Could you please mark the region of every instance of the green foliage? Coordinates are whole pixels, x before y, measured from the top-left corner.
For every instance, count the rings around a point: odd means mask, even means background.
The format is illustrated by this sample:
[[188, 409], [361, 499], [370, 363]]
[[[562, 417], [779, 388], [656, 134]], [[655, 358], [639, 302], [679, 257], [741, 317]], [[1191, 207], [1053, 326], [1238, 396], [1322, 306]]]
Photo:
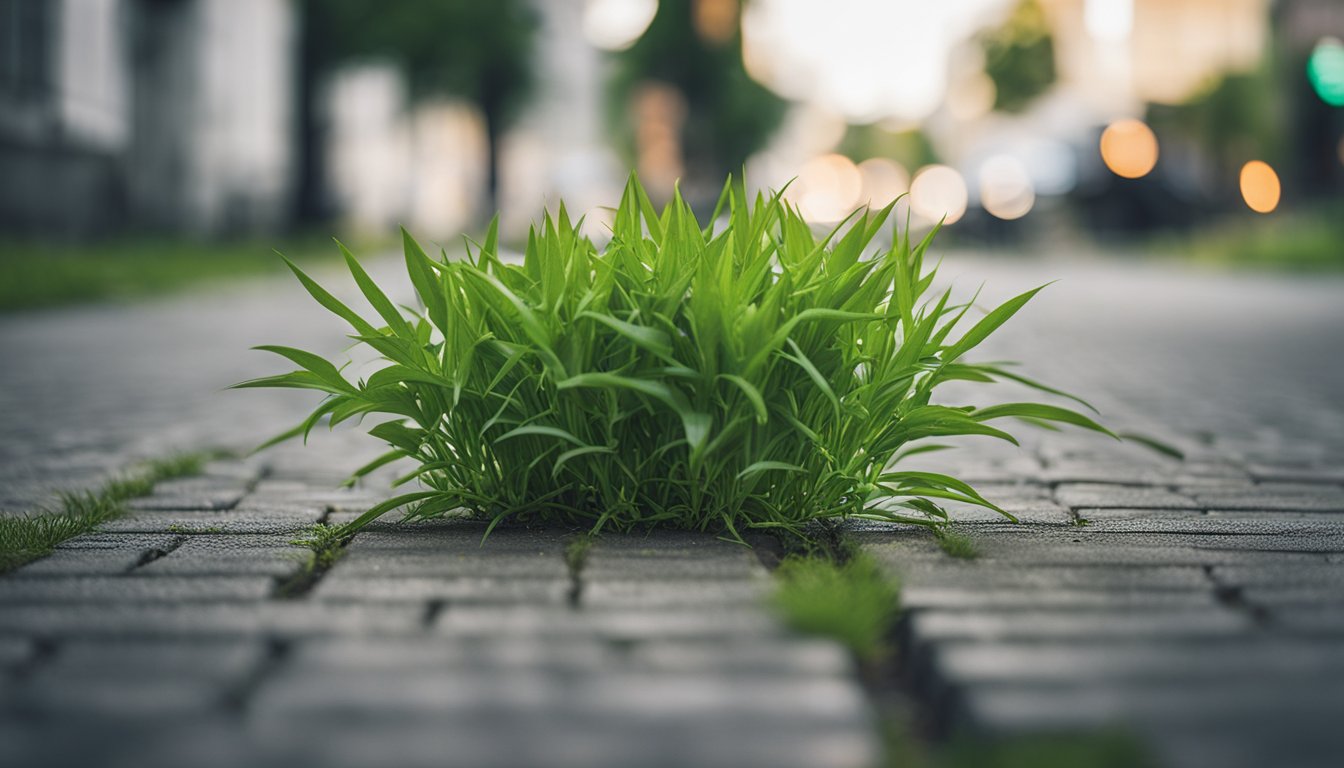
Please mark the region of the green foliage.
[[312, 389], [328, 395], [303, 423], [275, 440], [306, 434], [319, 422], [378, 416], [370, 434], [389, 445], [389, 452], [354, 473], [355, 478], [402, 458], [414, 463], [401, 482], [419, 481], [421, 489], [388, 499], [348, 525], [349, 532], [400, 506], [411, 520], [468, 512], [495, 523], [514, 518], [582, 524], [594, 532], [655, 524], [721, 532], [735, 539], [745, 527], [799, 533], [811, 520], [859, 517], [936, 526], [948, 518], [937, 502], [954, 500], [1005, 512], [950, 475], [894, 469], [902, 456], [927, 449], [924, 439], [973, 434], [1017, 442], [998, 425], [1005, 418], [1058, 422], [1112, 434], [1084, 414], [1056, 405], [1012, 403], [983, 408], [934, 404], [933, 392], [942, 382], [1010, 380], [1059, 394], [1000, 365], [972, 364], [963, 359], [1041, 289], [1032, 289], [972, 321], [972, 303], [954, 303], [949, 292], [930, 294], [935, 273], [923, 261], [934, 232], [913, 247], [907, 236], [866, 255], [892, 209], [862, 212], [821, 239], [780, 196], [749, 198], [740, 186], [726, 185], [718, 206], [726, 221], [703, 228], [678, 196], [659, 214], [633, 177], [616, 211], [611, 242], [602, 252], [578, 232], [563, 207], [531, 232], [521, 265], [500, 260], [496, 227], [459, 262], [433, 259], [407, 234], [405, 262], [425, 310], [405, 313], [390, 301], [347, 250], [348, 268], [380, 319], [373, 323], [340, 302], [297, 267], [293, 271], [317, 301], [352, 326], [354, 339], [379, 353], [387, 365], [364, 380], [349, 381], [335, 365], [316, 355], [282, 346], [261, 347], [298, 365], [299, 370], [235, 385]]
[[156, 482], [199, 473], [203, 463], [216, 454], [198, 454], [185, 454], [149, 462], [145, 467], [128, 475], [110, 480], [100, 490], [59, 493], [56, 509], [18, 516], [0, 516], [0, 574], [14, 569], [26, 563], [49, 555], [58, 544], [72, 537], [95, 530], [98, 526], [123, 514], [125, 500], [151, 493]]
[[979, 555], [978, 550], [971, 538], [949, 526], [942, 526], [933, 530], [938, 546], [949, 556], [960, 559], [974, 559]]
[[749, 156], [764, 145], [783, 117], [788, 103], [748, 76], [742, 61], [740, 31], [735, 27], [732, 36], [723, 40], [708, 39], [695, 27], [692, 0], [661, 0], [651, 25], [630, 48], [615, 55], [617, 67], [610, 86], [610, 106], [616, 122], [627, 120], [632, 96], [641, 83], [656, 82], [674, 86], [686, 100], [687, 117], [681, 136], [689, 173], [714, 178], [743, 165]]
[[373, 0], [306, 0], [304, 18], [309, 48], [317, 66], [323, 69], [348, 61], [383, 56], [401, 65], [414, 96], [453, 94], [477, 103], [490, 118], [508, 119], [523, 102], [533, 83], [531, 55], [537, 22], [530, 4], [524, 0], [399, 0], [390, 3]]
[[[128, 238], [88, 245], [68, 244], [30, 240], [0, 240], [0, 312], [98, 301], [127, 299], [169, 292], [187, 287], [283, 271], [283, 263], [275, 257], [274, 244], [251, 241], [204, 242], [173, 239]], [[309, 262], [318, 256], [330, 260], [329, 238], [298, 237], [283, 243], [282, 250], [297, 260]]]
[[325, 523], [319, 523], [305, 529], [299, 537], [290, 541], [291, 545], [307, 549], [301, 568], [277, 584], [275, 595], [282, 599], [296, 599], [307, 593], [340, 558], [349, 539], [342, 527]]
[[1337, 215], [1339, 201], [1332, 207], [1282, 212], [1268, 216], [1246, 213], [1236, 219], [1229, 219], [1188, 234], [1164, 236], [1155, 240], [1152, 252], [1160, 255], [1183, 258], [1218, 267], [1262, 269], [1295, 272], [1336, 272], [1344, 268], [1344, 219]]
[[833, 638], [842, 643], [862, 661], [874, 661], [885, 650], [887, 633], [899, 612], [899, 591], [895, 582], [885, 575], [871, 558], [859, 552], [842, 565], [826, 558], [790, 556], [784, 560], [776, 571], [779, 585], [772, 597], [772, 606], [785, 622], [798, 631]]
[[580, 535], [569, 540], [565, 550], [565, 558], [567, 566], [571, 575], [576, 577], [583, 569], [587, 561], [593, 541], [592, 537], [587, 535]]
[[1242, 207], [1237, 179], [1241, 167], [1248, 159], [1259, 158], [1279, 168], [1284, 167], [1287, 129], [1284, 116], [1288, 112], [1272, 64], [1269, 56], [1257, 69], [1240, 73], [1229, 73], [1211, 81], [1184, 104], [1150, 104], [1145, 118], [1159, 136], [1178, 138], [1198, 147], [1212, 161], [1215, 178], [1223, 200], [1230, 207], [1238, 209]]
[[1056, 80], [1053, 38], [1044, 12], [1036, 0], [1021, 0], [1003, 25], [980, 36], [980, 42], [985, 54], [985, 72], [994, 83], [996, 90], [994, 109], [1009, 112], [1019, 112], [1047, 90]]

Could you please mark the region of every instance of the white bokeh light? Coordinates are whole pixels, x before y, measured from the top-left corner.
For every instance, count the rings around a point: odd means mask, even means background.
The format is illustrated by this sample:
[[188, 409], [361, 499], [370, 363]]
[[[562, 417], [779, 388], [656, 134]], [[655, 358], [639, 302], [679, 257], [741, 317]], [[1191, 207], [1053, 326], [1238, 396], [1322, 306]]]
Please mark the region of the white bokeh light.
[[795, 202], [804, 218], [810, 222], [826, 223], [839, 221], [852, 212], [861, 202], [860, 197], [863, 187], [863, 179], [859, 169], [849, 158], [838, 154], [829, 154], [814, 158], [806, 163], [800, 171], [796, 180], [789, 190], [789, 196]]
[[1014, 156], [1001, 154], [990, 157], [979, 167], [978, 184], [981, 204], [988, 213], [1002, 220], [1014, 220], [1024, 216], [1033, 208], [1036, 197], [1030, 174], [1025, 166]]
[[658, 0], [586, 0], [582, 23], [584, 36], [593, 45], [604, 50], [617, 51], [630, 47], [645, 32], [655, 16], [658, 8]]
[[788, 98], [820, 104], [842, 114], [851, 121], [863, 123], [892, 118], [919, 120], [931, 115], [941, 104], [947, 90], [949, 53], [953, 45], [983, 22], [983, 11], [1001, 6], [1003, 0], [943, 0], [934, 4], [920, 0], [755, 0], [745, 6], [743, 20], [744, 61], [751, 76]]
[[962, 174], [947, 165], [929, 165], [919, 170], [915, 176], [910, 189], [912, 211], [926, 221], [934, 223], [942, 219], [946, 225], [961, 220], [967, 210], [968, 192]]
[[864, 160], [858, 166], [862, 184], [859, 202], [874, 208], [882, 208], [894, 201], [901, 195], [909, 191], [910, 177], [905, 167], [890, 159], [877, 157]]

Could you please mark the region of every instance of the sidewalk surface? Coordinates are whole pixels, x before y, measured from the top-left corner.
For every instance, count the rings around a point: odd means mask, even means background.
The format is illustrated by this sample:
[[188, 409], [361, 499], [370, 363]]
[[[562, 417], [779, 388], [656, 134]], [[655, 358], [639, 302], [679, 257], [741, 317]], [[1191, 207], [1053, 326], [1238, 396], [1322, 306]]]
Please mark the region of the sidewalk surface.
[[[291, 445], [245, 461], [213, 462], [204, 476], [165, 483], [122, 519], [0, 579], [0, 765], [131, 765], [866, 766], [880, 759], [872, 707], [838, 646], [788, 634], [760, 606], [770, 576], [752, 551], [707, 537], [674, 533], [599, 539], [579, 570], [568, 566], [564, 532], [502, 530], [480, 545], [480, 526], [453, 522], [412, 529], [383, 524], [357, 536], [338, 564], [298, 597], [276, 593], [303, 565], [293, 532], [318, 521], [346, 521], [380, 497], [379, 481], [357, 491], [336, 491], [337, 482], [379, 447], [356, 432], [318, 433], [307, 448]], [[1021, 360], [1025, 372], [1090, 398], [1110, 426], [1167, 440], [1187, 452], [1184, 462], [1091, 436], [1029, 432], [1024, 449], [970, 442], [963, 451], [929, 454], [941, 472], [955, 470], [1023, 520], [1016, 527], [966, 509], [960, 527], [982, 552], [973, 562], [950, 559], [923, 532], [854, 524], [849, 535], [904, 578], [901, 674], [940, 730], [1015, 734], [1123, 723], [1174, 766], [1334, 765], [1342, 753], [1336, 723], [1344, 704], [1344, 281], [1186, 272], [1169, 267], [950, 257], [944, 271], [987, 283], [986, 302], [1060, 276], [981, 356]], [[296, 422], [313, 402], [301, 392], [220, 391], [228, 383], [285, 369], [286, 362], [246, 348], [274, 342], [331, 354], [342, 349], [341, 327], [288, 282], [262, 283], [134, 307], [103, 307], [0, 317], [0, 509], [15, 513], [45, 502], [53, 489], [88, 487], [138, 459], [205, 447], [244, 448]], [[1000, 384], [995, 400], [1023, 396]]]

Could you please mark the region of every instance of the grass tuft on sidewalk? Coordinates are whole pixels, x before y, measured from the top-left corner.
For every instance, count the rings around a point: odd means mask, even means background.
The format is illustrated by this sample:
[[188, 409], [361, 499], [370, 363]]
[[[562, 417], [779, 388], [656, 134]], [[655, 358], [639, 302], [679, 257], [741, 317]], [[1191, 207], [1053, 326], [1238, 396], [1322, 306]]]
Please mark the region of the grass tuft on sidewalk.
[[508, 518], [580, 526], [596, 532], [658, 526], [714, 531], [739, 542], [748, 528], [803, 535], [811, 522], [855, 517], [939, 527], [949, 518], [939, 503], [950, 500], [1007, 513], [955, 476], [895, 468], [907, 456], [941, 447], [924, 441], [972, 434], [1017, 443], [1005, 421], [1058, 422], [1117, 437], [1086, 414], [1061, 405], [1019, 401], [983, 407], [937, 403], [934, 392], [945, 382], [1016, 382], [1090, 410], [1085, 402], [1019, 374], [1007, 365], [969, 362], [967, 358], [1042, 289], [1033, 289], [991, 308], [932, 290], [936, 269], [924, 265], [936, 229], [917, 244], [894, 228], [889, 246], [878, 238], [893, 209], [860, 210], [828, 233], [817, 234], [782, 194], [751, 196], [730, 178], [706, 226], [679, 195], [659, 212], [633, 175], [614, 215], [611, 242], [599, 250], [562, 207], [531, 231], [521, 265], [501, 260], [496, 226], [460, 260], [430, 257], [408, 233], [403, 240], [407, 271], [425, 309], [408, 311], [391, 302], [349, 251], [342, 248], [350, 273], [378, 317], [373, 321], [341, 302], [292, 264], [295, 275], [317, 302], [351, 326], [353, 338], [382, 356], [383, 367], [362, 380], [350, 381], [339, 364], [300, 349], [261, 346], [300, 368], [236, 386], [311, 389], [327, 396], [301, 424], [272, 441], [307, 435], [317, 424], [377, 416], [370, 434], [391, 450], [353, 474], [355, 478], [402, 459], [409, 465], [401, 482], [421, 485], [373, 507], [346, 527], [347, 534], [395, 509], [419, 521], [467, 511], [495, 526]]

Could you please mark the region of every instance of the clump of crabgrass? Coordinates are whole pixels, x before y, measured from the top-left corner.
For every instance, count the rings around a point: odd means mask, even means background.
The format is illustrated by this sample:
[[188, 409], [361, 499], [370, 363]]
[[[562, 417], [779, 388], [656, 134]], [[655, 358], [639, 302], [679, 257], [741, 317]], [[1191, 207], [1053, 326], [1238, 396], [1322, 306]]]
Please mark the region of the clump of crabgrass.
[[347, 534], [388, 512], [404, 506], [406, 519], [428, 519], [467, 512], [496, 524], [511, 519], [579, 524], [593, 532], [653, 525], [716, 531], [740, 541], [743, 528], [765, 528], [802, 535], [809, 521], [857, 517], [938, 526], [948, 519], [942, 499], [974, 504], [1011, 516], [960, 480], [944, 474], [897, 469], [901, 458], [937, 448], [928, 439], [975, 434], [1017, 443], [999, 424], [1006, 418], [1063, 423], [1111, 434], [1088, 416], [1060, 405], [1018, 402], [981, 408], [934, 403], [934, 391], [943, 382], [1008, 380], [1087, 404], [998, 365], [970, 363], [964, 358], [1040, 291], [1032, 289], [977, 317], [974, 305], [931, 290], [936, 270], [925, 267], [925, 253], [937, 229], [914, 246], [905, 232], [893, 235], [890, 246], [870, 249], [893, 209], [862, 210], [820, 238], [781, 194], [753, 198], [730, 179], [708, 224], [702, 225], [678, 194], [660, 213], [633, 176], [615, 212], [611, 241], [599, 250], [561, 208], [530, 232], [521, 264], [502, 260], [495, 222], [481, 245], [468, 242], [466, 260], [433, 259], [407, 234], [404, 238], [406, 265], [423, 310], [399, 309], [341, 245], [351, 275], [380, 319], [372, 322], [339, 301], [291, 262], [291, 270], [316, 301], [352, 326], [352, 338], [379, 353], [386, 366], [357, 382], [319, 355], [283, 346], [259, 347], [295, 362], [301, 370], [235, 385], [312, 389], [327, 396], [300, 425], [271, 442], [308, 433], [324, 418], [334, 423], [373, 415], [384, 417], [368, 431], [391, 449], [353, 474], [352, 480], [399, 459], [412, 463], [400, 482], [418, 481], [420, 489], [390, 498], [344, 527]]
[[125, 513], [125, 500], [149, 494], [157, 483], [170, 479], [199, 474], [206, 461], [217, 454], [209, 453], [189, 453], [148, 461], [143, 467], [108, 481], [98, 490], [60, 493], [54, 508], [17, 516], [0, 516], [0, 574], [34, 560], [49, 555], [58, 544], [75, 536], [95, 530], [99, 526]]
[[862, 553], [855, 553], [842, 564], [825, 557], [789, 556], [782, 561], [776, 571], [778, 586], [771, 597], [771, 605], [782, 619], [796, 631], [833, 638], [842, 643], [861, 661], [874, 662], [887, 647], [886, 637], [899, 611], [899, 592], [897, 584], [885, 574], [872, 558]]

